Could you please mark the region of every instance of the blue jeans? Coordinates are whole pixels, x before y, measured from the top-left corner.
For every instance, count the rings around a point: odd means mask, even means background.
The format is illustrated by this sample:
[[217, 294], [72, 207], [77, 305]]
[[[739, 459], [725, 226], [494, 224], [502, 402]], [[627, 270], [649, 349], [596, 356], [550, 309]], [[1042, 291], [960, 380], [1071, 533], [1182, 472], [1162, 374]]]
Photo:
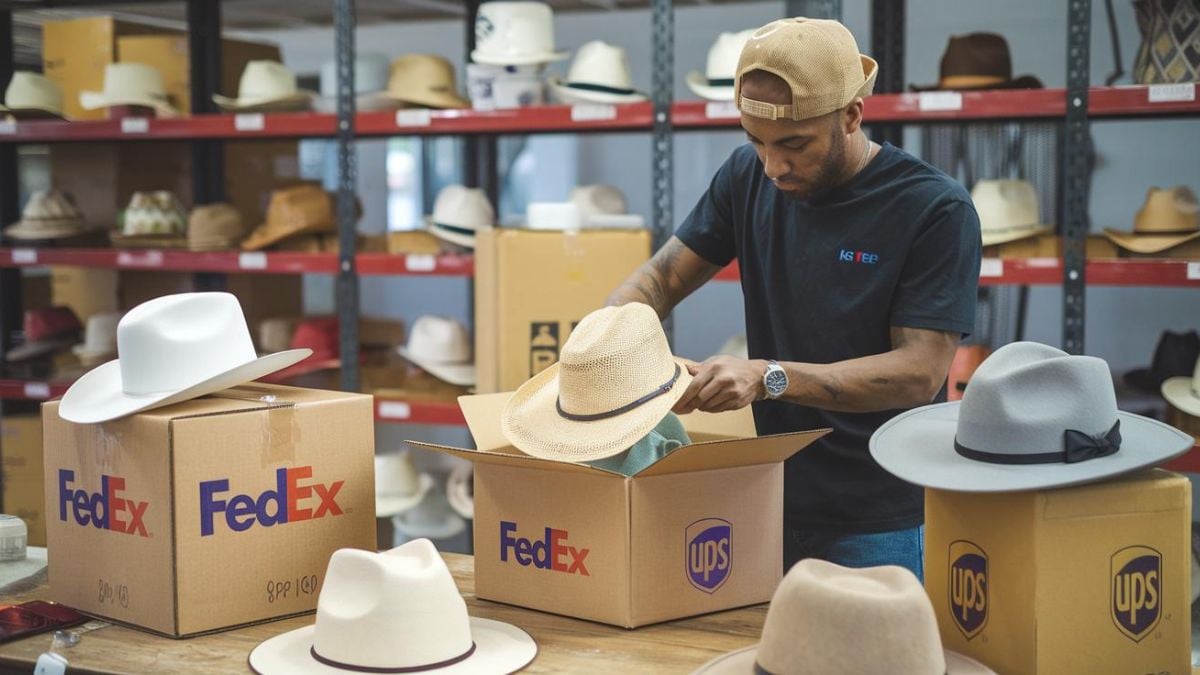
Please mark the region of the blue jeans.
[[885, 565], [896, 565], [908, 568], [923, 582], [924, 533], [923, 526], [902, 530], [869, 534], [842, 534], [795, 529], [784, 526], [784, 572], [801, 559], [818, 558], [847, 567], [858, 568]]

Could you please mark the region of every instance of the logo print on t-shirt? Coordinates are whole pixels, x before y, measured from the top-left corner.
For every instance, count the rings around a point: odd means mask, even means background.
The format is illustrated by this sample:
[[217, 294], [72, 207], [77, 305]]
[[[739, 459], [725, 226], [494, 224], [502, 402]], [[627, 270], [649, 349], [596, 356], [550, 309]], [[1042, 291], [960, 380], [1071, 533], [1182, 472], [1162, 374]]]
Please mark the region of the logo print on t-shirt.
[[847, 262], [871, 265], [879, 264], [880, 255], [863, 251], [857, 251], [842, 249], [839, 254], [839, 260], [843, 262]]

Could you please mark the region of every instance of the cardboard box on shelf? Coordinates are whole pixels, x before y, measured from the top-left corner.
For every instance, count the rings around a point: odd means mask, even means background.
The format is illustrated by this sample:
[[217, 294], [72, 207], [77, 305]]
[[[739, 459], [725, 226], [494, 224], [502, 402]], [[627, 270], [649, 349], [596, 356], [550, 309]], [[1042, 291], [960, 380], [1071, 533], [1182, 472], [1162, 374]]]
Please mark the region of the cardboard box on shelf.
[[553, 232], [500, 228], [478, 232], [475, 253], [475, 349], [478, 393], [512, 390], [557, 360], [559, 351], [576, 323], [588, 313], [602, 306], [610, 293], [650, 256], [650, 237], [648, 231], [586, 231], [575, 233]]
[[98, 425], [75, 425], [59, 418], [57, 401], [43, 404], [50, 598], [85, 612], [173, 637], [185, 637], [314, 610], [329, 557], [338, 548], [375, 549], [373, 408], [370, 396], [254, 384]]
[[945, 647], [976, 659], [1000, 673], [1188, 673], [1191, 659], [1190, 596], [1191, 490], [1186, 477], [1160, 470], [1151, 470], [1106, 482], [1055, 490], [986, 494], [926, 490], [925, 587], [932, 601]]
[[70, 306], [82, 320], [86, 321], [86, 317], [103, 312], [117, 311], [118, 297], [118, 274], [117, 270], [59, 266], [51, 267], [51, 289], [54, 304]]
[[3, 489], [3, 502], [0, 506], [0, 512], [16, 516], [24, 520], [28, 528], [27, 543], [32, 546], [46, 546], [45, 502], [43, 480], [43, 449], [41, 421], [39, 415], [13, 415], [0, 418], [0, 483]]
[[408, 444], [466, 459], [474, 463], [474, 504], [475, 593], [481, 598], [629, 628], [769, 601], [782, 575], [782, 521], [783, 461], [825, 434], [827, 429], [757, 438], [750, 409], [716, 415], [694, 413], [681, 418], [695, 444], [680, 448], [631, 478], [581, 464], [528, 457], [510, 446], [500, 430], [500, 414], [511, 393], [461, 397], [460, 404], [478, 450], [412, 442]]

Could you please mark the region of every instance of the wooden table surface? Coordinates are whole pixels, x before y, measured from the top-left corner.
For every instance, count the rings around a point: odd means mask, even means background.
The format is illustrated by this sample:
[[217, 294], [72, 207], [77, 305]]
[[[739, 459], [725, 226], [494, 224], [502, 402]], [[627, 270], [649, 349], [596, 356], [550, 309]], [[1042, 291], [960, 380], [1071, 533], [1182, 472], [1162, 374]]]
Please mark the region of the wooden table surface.
[[[687, 673], [716, 655], [757, 643], [766, 612], [766, 604], [630, 630], [478, 600], [474, 596], [473, 557], [457, 554], [443, 554], [473, 615], [512, 623], [526, 630], [538, 641], [539, 655], [523, 673], [577, 672]], [[174, 640], [112, 624], [84, 633], [76, 646], [62, 652], [70, 663], [68, 673], [248, 673], [247, 654], [266, 638], [313, 623], [314, 615], [303, 616], [190, 639]], [[50, 647], [51, 634], [42, 634], [0, 646], [0, 672], [30, 673], [38, 655]], [[6, 601], [12, 603], [45, 597], [45, 585]]]

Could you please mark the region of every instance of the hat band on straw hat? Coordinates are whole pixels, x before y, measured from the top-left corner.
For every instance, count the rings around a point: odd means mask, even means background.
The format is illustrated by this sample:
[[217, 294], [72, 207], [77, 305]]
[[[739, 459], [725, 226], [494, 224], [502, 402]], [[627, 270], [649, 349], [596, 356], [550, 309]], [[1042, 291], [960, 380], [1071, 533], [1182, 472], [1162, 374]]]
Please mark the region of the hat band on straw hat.
[[1120, 430], [1120, 419], [1106, 433], [1095, 437], [1079, 431], [1069, 429], [1064, 431], [1064, 450], [1060, 452], [1021, 454], [993, 453], [968, 448], [960, 444], [956, 437], [954, 444], [956, 452], [965, 458], [997, 464], [1019, 465], [1059, 463], [1072, 464], [1108, 456], [1118, 452], [1122, 441]]
[[459, 656], [439, 662], [421, 666], [391, 668], [358, 666], [344, 663], [323, 657], [315, 651], [315, 646], [310, 647], [310, 654], [317, 661], [330, 667], [364, 673], [414, 673], [442, 669], [459, 663], [471, 657], [476, 652], [476, 645], [474, 641], [466, 652]]
[[735, 78], [707, 78], [707, 85], [713, 87], [731, 87], [735, 86]]
[[669, 392], [677, 381], [681, 373], [681, 367], [677, 362], [672, 379], [660, 386], [650, 393], [630, 403], [610, 411], [591, 414], [574, 414], [563, 410], [560, 397], [556, 399], [556, 408], [559, 415], [567, 420], [584, 422], [612, 418], [630, 411], [652, 400]]
[[566, 82], [565, 86], [575, 89], [587, 91], [620, 95], [627, 95], [636, 93], [634, 89], [630, 88], [622, 88], [596, 84], [579, 82]]

